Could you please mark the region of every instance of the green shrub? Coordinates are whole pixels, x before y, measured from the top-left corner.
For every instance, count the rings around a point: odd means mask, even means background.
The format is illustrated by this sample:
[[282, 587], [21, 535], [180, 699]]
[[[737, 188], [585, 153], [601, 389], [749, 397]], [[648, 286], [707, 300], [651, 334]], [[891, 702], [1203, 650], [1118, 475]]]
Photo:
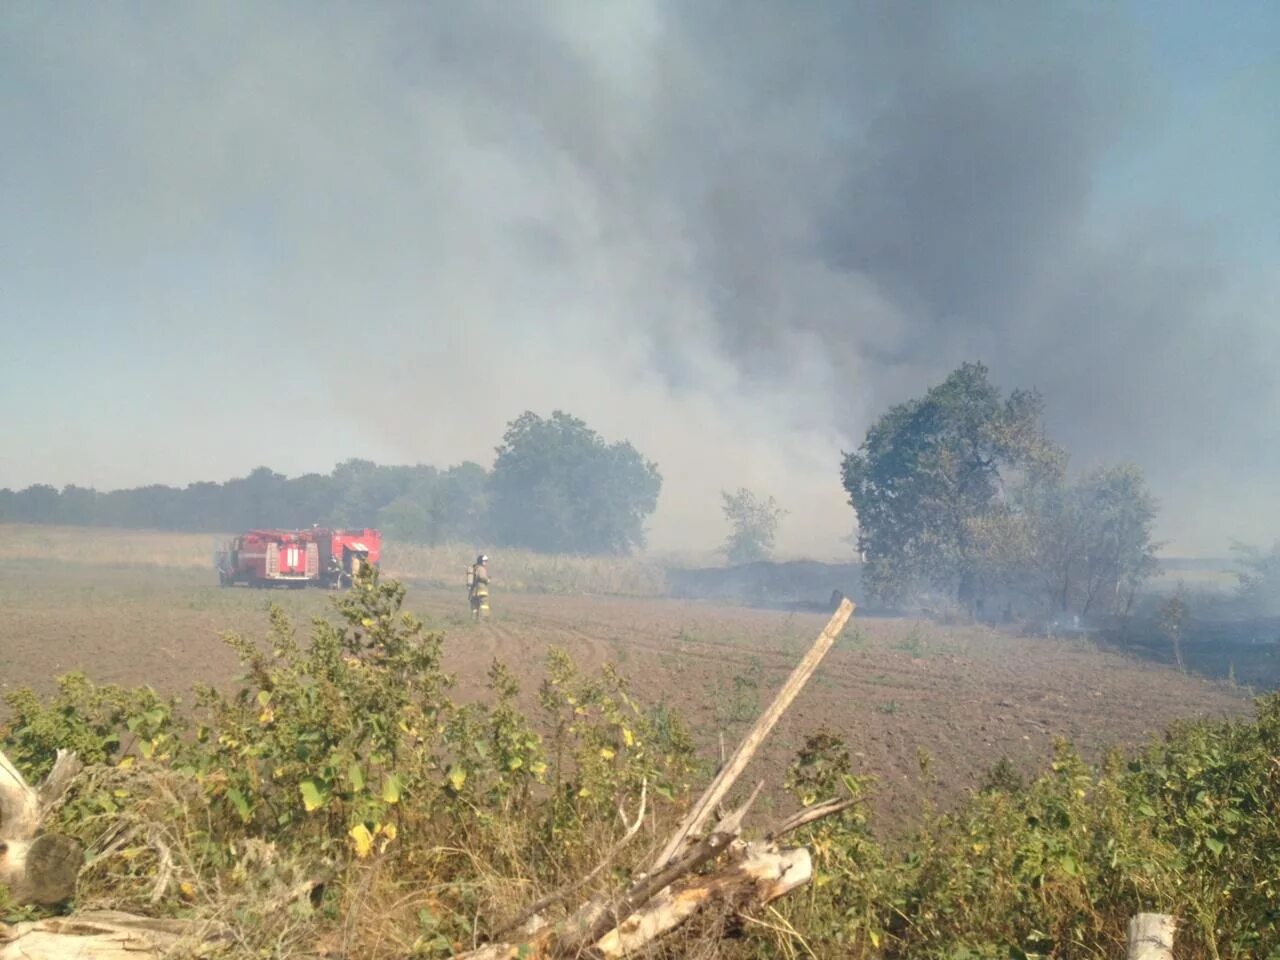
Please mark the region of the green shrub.
[[114, 758], [120, 750], [135, 749], [146, 757], [171, 739], [176, 701], [160, 699], [148, 686], [130, 690], [113, 685], [97, 686], [81, 673], [73, 672], [57, 678], [57, 691], [46, 704], [28, 688], [21, 688], [3, 696], [11, 717], [0, 729], [0, 741], [10, 759], [34, 781], [48, 773], [60, 748], [75, 750], [86, 763], [102, 763]]
[[[1280, 958], [1280, 727], [1280, 694], [1260, 700], [1255, 722], [1181, 724], [1127, 762], [1115, 753], [1096, 766], [1087, 765], [1067, 743], [1058, 743], [1050, 770], [1026, 784], [1006, 765], [998, 767], [956, 812], [928, 817], [914, 834], [885, 848], [872, 842], [858, 819], [820, 823], [800, 839], [813, 848], [818, 878], [807, 894], [784, 903], [785, 918], [818, 956], [920, 958], [1112, 957], [1122, 953], [1127, 918], [1148, 909], [1180, 917], [1179, 957]], [[844, 770], [848, 754], [828, 740], [819, 765], [803, 752], [791, 780], [807, 803], [818, 795], [803, 770]]]

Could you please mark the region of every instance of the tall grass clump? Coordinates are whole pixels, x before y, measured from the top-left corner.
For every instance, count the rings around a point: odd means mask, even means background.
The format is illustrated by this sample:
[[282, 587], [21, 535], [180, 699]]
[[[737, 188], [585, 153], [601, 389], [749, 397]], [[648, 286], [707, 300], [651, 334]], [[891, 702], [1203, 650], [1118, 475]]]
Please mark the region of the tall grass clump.
[[32, 524], [0, 523], [0, 558], [7, 559], [95, 565], [194, 568], [212, 568], [214, 554], [221, 537], [212, 534]]

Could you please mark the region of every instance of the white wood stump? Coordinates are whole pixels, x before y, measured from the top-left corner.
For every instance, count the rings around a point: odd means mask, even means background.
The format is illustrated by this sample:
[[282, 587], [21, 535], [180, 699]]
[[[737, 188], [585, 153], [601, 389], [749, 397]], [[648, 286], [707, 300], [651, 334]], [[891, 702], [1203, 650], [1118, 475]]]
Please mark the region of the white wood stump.
[[1173, 960], [1173, 947], [1177, 923], [1176, 918], [1170, 915], [1150, 913], [1141, 913], [1130, 919], [1128, 926], [1127, 960]]
[[80, 846], [67, 837], [42, 832], [43, 822], [81, 769], [81, 764], [73, 752], [59, 750], [52, 771], [39, 789], [29, 784], [4, 753], [0, 751], [0, 884], [8, 888], [10, 898], [20, 904], [55, 905], [69, 899], [74, 893], [76, 878], [83, 861]]

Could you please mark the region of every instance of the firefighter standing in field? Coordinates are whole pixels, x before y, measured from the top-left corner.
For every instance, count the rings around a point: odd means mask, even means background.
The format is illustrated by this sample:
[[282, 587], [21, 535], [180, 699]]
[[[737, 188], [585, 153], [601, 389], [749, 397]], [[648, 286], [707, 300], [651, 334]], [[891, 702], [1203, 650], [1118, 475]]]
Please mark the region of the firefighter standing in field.
[[487, 573], [488, 556], [481, 554], [477, 558], [474, 564], [468, 569], [468, 588], [471, 611], [473, 618], [478, 620], [489, 616], [489, 579]]

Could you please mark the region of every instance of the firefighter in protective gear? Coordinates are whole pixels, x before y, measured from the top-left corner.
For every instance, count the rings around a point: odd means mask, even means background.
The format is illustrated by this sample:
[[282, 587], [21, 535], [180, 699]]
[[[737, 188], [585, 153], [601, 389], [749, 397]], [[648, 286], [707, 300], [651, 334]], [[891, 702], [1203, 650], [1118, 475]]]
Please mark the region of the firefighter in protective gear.
[[482, 554], [478, 556], [475, 563], [468, 570], [468, 588], [472, 617], [477, 620], [487, 617], [489, 613], [489, 579], [487, 573], [488, 556]]

